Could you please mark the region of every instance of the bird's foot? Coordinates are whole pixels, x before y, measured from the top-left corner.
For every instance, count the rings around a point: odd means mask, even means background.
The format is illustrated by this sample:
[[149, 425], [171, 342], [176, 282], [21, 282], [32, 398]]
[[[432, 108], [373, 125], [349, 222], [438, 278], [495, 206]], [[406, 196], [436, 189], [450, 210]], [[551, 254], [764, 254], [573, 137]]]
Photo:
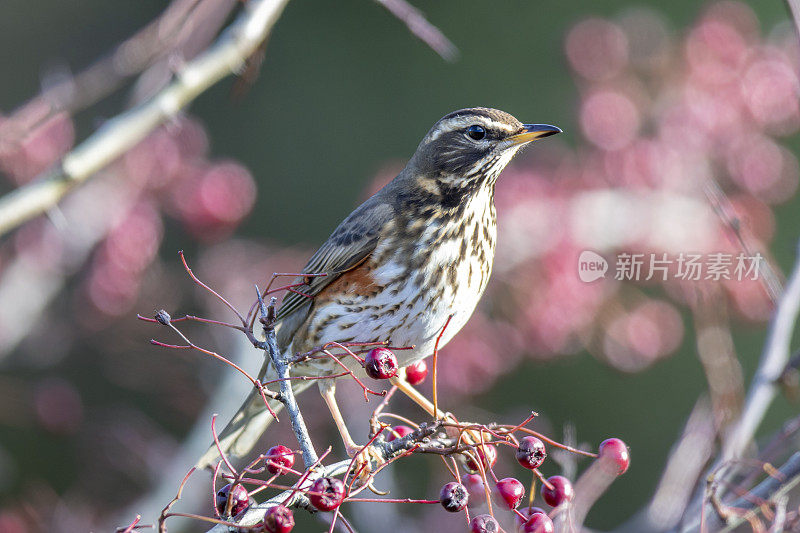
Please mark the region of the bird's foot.
[[372, 476], [386, 461], [378, 449], [371, 445], [361, 446], [353, 444], [346, 446], [346, 451], [349, 457], [353, 458], [353, 464], [349, 473], [356, 479], [355, 486], [358, 487], [371, 483]]

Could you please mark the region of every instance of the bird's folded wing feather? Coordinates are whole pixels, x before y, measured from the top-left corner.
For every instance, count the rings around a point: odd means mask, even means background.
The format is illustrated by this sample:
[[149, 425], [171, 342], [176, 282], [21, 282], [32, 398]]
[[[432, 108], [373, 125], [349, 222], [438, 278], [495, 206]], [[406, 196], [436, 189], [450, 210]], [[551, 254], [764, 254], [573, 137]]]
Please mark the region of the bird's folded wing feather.
[[301, 273], [326, 275], [298, 278], [298, 282], [304, 282], [301, 286], [295, 288], [296, 292], [288, 292], [278, 311], [277, 318], [280, 322], [299, 310], [307, 308], [313, 298], [345, 272], [356, 267], [372, 253], [387, 225], [395, 215], [393, 206], [383, 201], [379, 194], [367, 200], [340, 224], [328, 239], [309, 260]]

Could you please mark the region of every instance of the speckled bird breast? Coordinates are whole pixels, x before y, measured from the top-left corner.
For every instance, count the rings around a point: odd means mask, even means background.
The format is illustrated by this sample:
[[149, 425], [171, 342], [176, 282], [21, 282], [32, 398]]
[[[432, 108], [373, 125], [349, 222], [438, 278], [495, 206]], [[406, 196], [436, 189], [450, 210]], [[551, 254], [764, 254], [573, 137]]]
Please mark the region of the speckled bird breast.
[[496, 240], [496, 220], [491, 189], [472, 196], [456, 218], [445, 213], [428, 217], [400, 217], [388, 227], [375, 250], [364, 263], [342, 277], [316, 299], [311, 315], [306, 323], [309, 328], [303, 346], [293, 345], [294, 353], [330, 342], [355, 342], [388, 341], [394, 346], [416, 346], [413, 350], [397, 351], [400, 366], [405, 366], [432, 354], [437, 337], [451, 314], [452, 318], [440, 341], [440, 349], [463, 327], [473, 312], [485, 289], [491, 274]]

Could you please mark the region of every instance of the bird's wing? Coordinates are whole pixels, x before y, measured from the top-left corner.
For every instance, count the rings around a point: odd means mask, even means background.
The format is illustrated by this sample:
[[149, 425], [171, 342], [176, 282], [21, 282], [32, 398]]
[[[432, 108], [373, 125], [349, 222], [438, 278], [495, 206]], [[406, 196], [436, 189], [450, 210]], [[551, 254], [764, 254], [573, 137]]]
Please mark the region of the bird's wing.
[[387, 225], [394, 217], [394, 208], [376, 195], [360, 206], [340, 224], [328, 239], [309, 260], [301, 272], [309, 274], [326, 274], [322, 276], [299, 277], [297, 283], [303, 282], [301, 286], [294, 288], [297, 292], [288, 292], [277, 313], [277, 319], [281, 321], [300, 310], [308, 307], [312, 299], [342, 274], [356, 267], [372, 253]]
[[[297, 280], [305, 284], [294, 289], [309, 296], [291, 292], [287, 293], [278, 312], [279, 327], [277, 332], [279, 347], [288, 348], [295, 331], [307, 316], [314, 296], [344, 273], [356, 267], [371, 254], [394, 215], [394, 207], [382, 200], [380, 193], [365, 202], [340, 224], [329, 238], [310, 259], [302, 271], [304, 273], [325, 273], [325, 276], [301, 277]], [[272, 419], [265, 408], [263, 400], [254, 388], [237, 413], [221, 433], [219, 438], [221, 448], [232, 456], [241, 456], [249, 452]], [[212, 445], [198, 463], [198, 467], [208, 467], [218, 461], [219, 453], [216, 445]], [[271, 379], [275, 375], [270, 359], [266, 358], [258, 378], [263, 381]], [[297, 393], [314, 382], [293, 382], [293, 388]], [[269, 399], [272, 409], [278, 410], [283, 404]]]

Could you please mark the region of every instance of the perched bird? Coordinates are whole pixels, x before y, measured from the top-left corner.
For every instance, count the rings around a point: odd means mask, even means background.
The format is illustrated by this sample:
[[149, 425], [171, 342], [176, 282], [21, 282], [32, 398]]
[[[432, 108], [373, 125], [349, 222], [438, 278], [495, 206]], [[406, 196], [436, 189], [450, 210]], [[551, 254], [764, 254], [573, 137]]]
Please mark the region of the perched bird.
[[[496, 235], [496, 216], [493, 200], [497, 177], [520, 149], [531, 141], [562, 132], [558, 127], [540, 124], [523, 124], [506, 112], [487, 108], [471, 108], [452, 112], [438, 121], [424, 137], [406, 166], [392, 181], [351, 213], [309, 260], [302, 273], [327, 275], [299, 277], [299, 293], [288, 293], [278, 310], [277, 337], [279, 348], [290, 354], [303, 353], [329, 342], [368, 342], [387, 341], [396, 346], [415, 346], [410, 350], [397, 351], [400, 366], [406, 366], [432, 354], [437, 337], [449, 317], [453, 315], [438, 344], [443, 347], [467, 322], [482, 295], [492, 272]], [[249, 452], [272, 418], [255, 389], [219, 437], [224, 452], [236, 456]], [[358, 449], [348, 433], [334, 399], [335, 379], [295, 382], [296, 392], [317, 382], [339, 428], [350, 456]], [[331, 359], [316, 359], [291, 366], [292, 375], [326, 376], [342, 371]], [[197, 464], [201, 468], [219, 460], [214, 445]], [[350, 356], [341, 360], [358, 375], [364, 375], [359, 363]], [[268, 361], [262, 370], [262, 380], [275, 379]], [[273, 409], [280, 409], [280, 402], [274, 402]]]

